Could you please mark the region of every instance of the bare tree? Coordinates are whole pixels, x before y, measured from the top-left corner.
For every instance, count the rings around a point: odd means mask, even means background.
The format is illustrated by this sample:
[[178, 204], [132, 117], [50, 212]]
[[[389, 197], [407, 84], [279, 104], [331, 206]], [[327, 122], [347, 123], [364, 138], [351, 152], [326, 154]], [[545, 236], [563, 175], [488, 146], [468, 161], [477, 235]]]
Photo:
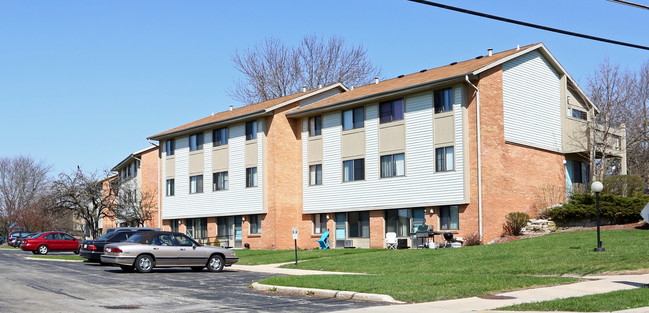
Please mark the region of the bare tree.
[[34, 215], [42, 215], [42, 211], [47, 209], [43, 200], [46, 198], [50, 181], [48, 175], [52, 167], [42, 162], [38, 162], [29, 157], [22, 156], [11, 158], [0, 158], [0, 219], [2, 223], [2, 229], [8, 232], [9, 225], [16, 223], [29, 230], [42, 230], [35, 226]]
[[380, 76], [380, 70], [367, 59], [367, 52], [361, 45], [355, 46], [347, 46], [342, 38], [332, 37], [325, 41], [319, 37], [313, 35], [304, 37], [297, 47], [288, 47], [280, 40], [276, 38], [265, 39], [264, 43], [242, 53], [236, 51], [232, 58], [235, 68], [243, 74], [244, 78], [234, 83], [234, 87], [229, 90], [230, 96], [235, 100], [248, 104], [256, 103], [292, 94], [298, 92], [302, 87], [313, 88], [324, 85], [340, 82], [348, 86], [357, 86], [369, 83], [375, 77]]
[[124, 221], [134, 226], [144, 227], [148, 221], [152, 221], [157, 211], [157, 191], [147, 189], [145, 190], [139, 189], [133, 180], [120, 183], [119, 192], [115, 204], [115, 217], [120, 220]]
[[596, 179], [601, 180], [606, 172], [610, 172], [611, 167], [615, 164], [615, 160], [608, 157], [616, 137], [614, 133], [616, 129], [624, 128], [624, 122], [629, 119], [629, 109], [633, 103], [635, 82], [634, 75], [626, 70], [621, 70], [618, 65], [611, 65], [607, 58], [594, 72], [593, 76], [589, 77], [588, 88], [589, 97], [600, 111], [591, 120], [589, 127], [590, 137], [590, 164], [591, 172]]
[[58, 179], [53, 182], [53, 190], [55, 193], [55, 202], [54, 209], [60, 212], [69, 212], [76, 218], [83, 221], [93, 239], [99, 235], [99, 223], [104, 217], [114, 218], [114, 206], [116, 197], [118, 196], [117, 179], [111, 178], [106, 178], [100, 179], [97, 174], [91, 174], [85, 173], [78, 167], [76, 171], [70, 174], [60, 173]]
[[649, 185], [649, 61], [644, 63], [639, 72], [637, 78], [637, 85], [634, 93], [636, 97], [631, 108], [629, 117], [626, 122], [627, 132], [627, 154], [630, 172], [643, 178], [645, 184]]

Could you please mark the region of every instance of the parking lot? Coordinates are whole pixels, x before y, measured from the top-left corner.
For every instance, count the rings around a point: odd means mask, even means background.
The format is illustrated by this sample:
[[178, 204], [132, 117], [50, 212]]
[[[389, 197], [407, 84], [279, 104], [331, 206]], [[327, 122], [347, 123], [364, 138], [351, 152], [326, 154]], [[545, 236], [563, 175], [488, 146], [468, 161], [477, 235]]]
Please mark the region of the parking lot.
[[382, 304], [302, 296], [288, 296], [261, 293], [247, 288], [252, 281], [260, 281], [271, 274], [241, 271], [226, 268], [222, 273], [194, 272], [189, 268], [157, 269], [148, 274], [124, 273], [117, 267], [103, 266], [94, 263], [68, 262], [25, 259], [33, 254], [24, 251], [0, 249], [0, 286], [1, 290], [0, 312], [114, 312], [122, 310], [141, 311], [211, 312], [216, 311], [237, 312], [317, 312], [342, 310], [359, 308]]

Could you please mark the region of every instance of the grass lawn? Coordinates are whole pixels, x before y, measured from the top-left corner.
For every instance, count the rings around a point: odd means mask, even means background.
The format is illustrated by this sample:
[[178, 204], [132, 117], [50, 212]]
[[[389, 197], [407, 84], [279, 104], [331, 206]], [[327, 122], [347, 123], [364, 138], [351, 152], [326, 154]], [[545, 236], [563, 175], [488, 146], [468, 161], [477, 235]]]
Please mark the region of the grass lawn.
[[500, 308], [497, 310], [530, 311], [565, 311], [588, 312], [609, 312], [649, 306], [649, 288], [636, 288], [638, 289], [624, 290], [601, 294], [577, 297], [540, 302], [522, 304]]
[[20, 248], [12, 247], [8, 245], [4, 244], [2, 245], [0, 245], [0, 249], [15, 250], [20, 250]]
[[[596, 233], [592, 231], [584, 231], [560, 233], [499, 244], [436, 250], [423, 249], [394, 251], [381, 249], [364, 250], [298, 251], [299, 260], [312, 259], [307, 262], [300, 263], [296, 268], [305, 269], [368, 273], [373, 275], [364, 276], [340, 275], [286, 276], [272, 277], [260, 282], [265, 284], [317, 288], [387, 294], [398, 300], [410, 302], [422, 302], [484, 295], [537, 286], [570, 283], [578, 280], [560, 275], [583, 275], [607, 272], [649, 268], [649, 245], [645, 245], [649, 238], [649, 231], [637, 230], [609, 230], [601, 232], [606, 253], [595, 253]], [[286, 262], [294, 260], [293, 251], [238, 251], [242, 264], [256, 264]], [[296, 267], [291, 264], [284, 267]]]
[[87, 260], [76, 255], [33, 255], [30, 257], [40, 259], [47, 259], [66, 260], [74, 260], [83, 261]]

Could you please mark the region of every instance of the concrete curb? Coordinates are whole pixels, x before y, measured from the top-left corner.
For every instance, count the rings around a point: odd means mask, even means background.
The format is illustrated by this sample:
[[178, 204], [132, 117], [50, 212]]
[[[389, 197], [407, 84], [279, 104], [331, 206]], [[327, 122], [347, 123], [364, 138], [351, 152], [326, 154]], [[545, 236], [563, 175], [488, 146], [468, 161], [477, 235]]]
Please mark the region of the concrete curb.
[[275, 286], [260, 284], [255, 282], [251, 284], [252, 289], [260, 291], [271, 292], [275, 292], [292, 295], [299, 295], [303, 296], [308, 295], [327, 298], [331, 298], [347, 300], [354, 300], [365, 301], [382, 302], [394, 304], [403, 304], [407, 302], [398, 301], [388, 295], [364, 293], [359, 293], [355, 292], [308, 288], [295, 287]]
[[55, 259], [38, 258], [32, 257], [26, 257], [25, 259], [29, 260], [46, 261], [50, 261], [67, 262], [85, 262], [82, 260], [73, 260]]

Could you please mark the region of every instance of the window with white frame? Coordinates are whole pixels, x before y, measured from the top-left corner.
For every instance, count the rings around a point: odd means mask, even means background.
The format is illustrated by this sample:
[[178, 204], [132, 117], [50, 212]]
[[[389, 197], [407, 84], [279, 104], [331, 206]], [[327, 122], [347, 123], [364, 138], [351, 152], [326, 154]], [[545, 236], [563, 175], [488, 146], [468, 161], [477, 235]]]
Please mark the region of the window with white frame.
[[445, 112], [452, 111], [453, 107], [453, 88], [444, 88], [446, 89], [434, 90], [434, 113], [441, 113]]
[[190, 176], [190, 194], [201, 193], [203, 192], [203, 175], [197, 175], [193, 176]]
[[325, 231], [327, 230], [327, 223], [326, 214], [314, 214], [312, 215], [313, 229], [313, 233], [316, 234], [321, 234]]
[[166, 196], [174, 196], [175, 194], [175, 179], [167, 179], [166, 182]]
[[169, 156], [174, 155], [175, 151], [175, 141], [174, 139], [170, 139], [165, 141], [165, 151], [167, 156]]
[[225, 171], [223, 172], [219, 172], [213, 173], [213, 191], [224, 190], [228, 190], [228, 173], [229, 172]]
[[403, 99], [398, 99], [394, 100], [386, 101], [379, 103], [380, 124], [401, 120], [403, 120], [404, 114]]
[[364, 180], [365, 169], [364, 160], [363, 158], [359, 159], [343, 161], [343, 181], [346, 182], [351, 181]]
[[246, 168], [246, 187], [256, 187], [257, 185], [257, 178], [258, 180], [257, 173], [257, 167], [252, 167], [250, 168]]
[[309, 135], [310, 137], [317, 136], [321, 135], [322, 125], [322, 117], [323, 116], [319, 115], [317, 116], [309, 117], [308, 121], [309, 127]]
[[246, 136], [246, 140], [250, 140], [257, 139], [257, 130], [258, 132], [257, 125], [257, 120], [253, 121], [246, 122], [245, 127]]
[[575, 118], [583, 120], [587, 120], [587, 113], [584, 111], [572, 108], [571, 109], [571, 115], [574, 119]]
[[381, 157], [381, 178], [393, 177], [398, 176], [405, 176], [405, 153], [398, 153], [400, 154], [385, 155]]
[[226, 145], [228, 144], [228, 138], [229, 134], [228, 127], [224, 127], [213, 130], [213, 146], [217, 146]]
[[204, 139], [203, 133], [199, 133], [191, 135], [190, 135], [189, 139], [189, 143], [190, 151], [194, 151], [201, 150], [203, 149]]
[[347, 212], [348, 233], [349, 238], [369, 238], [370, 234], [369, 217], [369, 211], [365, 211], [361, 212]]
[[435, 148], [436, 157], [435, 162], [436, 160], [436, 172], [453, 171], [454, 169], [454, 149], [453, 145], [448, 147]]
[[250, 230], [250, 234], [261, 234], [261, 215], [250, 215], [249, 218]]
[[343, 130], [347, 130], [360, 128], [364, 127], [364, 107], [358, 107], [356, 108], [350, 109], [342, 111], [342, 122]]
[[310, 172], [309, 181], [309, 185], [321, 185], [322, 183], [322, 165], [320, 164], [316, 164], [318, 165], [313, 165], [309, 166], [309, 174]]
[[439, 211], [440, 225], [440, 229], [445, 230], [459, 230], [459, 211], [458, 206], [443, 206], [439, 208], [440, 212]]

